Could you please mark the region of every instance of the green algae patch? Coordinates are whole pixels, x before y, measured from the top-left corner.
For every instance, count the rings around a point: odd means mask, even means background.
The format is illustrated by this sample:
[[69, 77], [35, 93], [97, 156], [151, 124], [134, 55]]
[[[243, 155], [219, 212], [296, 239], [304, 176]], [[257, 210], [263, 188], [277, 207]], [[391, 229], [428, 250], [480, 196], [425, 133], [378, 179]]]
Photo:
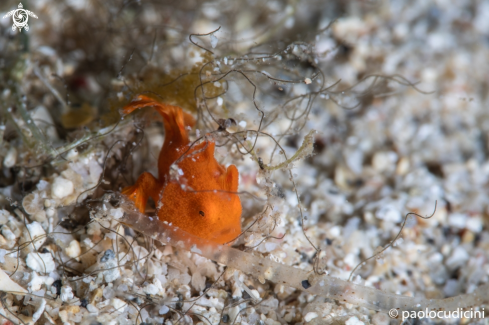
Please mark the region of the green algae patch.
[[180, 107], [187, 111], [194, 113], [198, 111], [198, 102], [197, 98], [201, 99], [204, 97], [208, 99], [215, 98], [224, 93], [225, 91], [221, 82], [210, 82], [213, 64], [205, 64], [213, 60], [213, 56], [207, 52], [201, 55], [203, 61], [196, 64], [190, 69], [175, 69], [168, 71], [158, 67], [148, 67], [141, 72], [138, 76], [126, 77], [124, 90], [119, 93], [117, 97], [109, 102], [111, 112], [102, 118], [105, 120], [113, 120], [115, 114], [135, 97], [141, 94], [154, 98], [159, 101]]

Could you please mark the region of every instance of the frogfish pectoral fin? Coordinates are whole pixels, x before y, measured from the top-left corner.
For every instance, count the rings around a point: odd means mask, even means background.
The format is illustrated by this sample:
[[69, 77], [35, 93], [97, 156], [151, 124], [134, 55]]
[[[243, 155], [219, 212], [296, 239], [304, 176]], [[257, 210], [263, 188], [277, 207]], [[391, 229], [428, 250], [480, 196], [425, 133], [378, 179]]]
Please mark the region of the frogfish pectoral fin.
[[219, 242], [217, 243], [222, 244], [230, 243], [239, 236], [241, 231], [240, 225], [238, 222], [237, 226], [233, 226], [231, 225], [225, 228], [219, 229], [212, 233], [211, 237], [210, 239], [215, 242]]
[[133, 201], [136, 207], [141, 213], [145, 212], [146, 205], [149, 197], [156, 201], [159, 197], [159, 190], [161, 187], [160, 182], [151, 174], [147, 172], [143, 172], [139, 177], [135, 184], [124, 188], [121, 193], [126, 196], [132, 201]]

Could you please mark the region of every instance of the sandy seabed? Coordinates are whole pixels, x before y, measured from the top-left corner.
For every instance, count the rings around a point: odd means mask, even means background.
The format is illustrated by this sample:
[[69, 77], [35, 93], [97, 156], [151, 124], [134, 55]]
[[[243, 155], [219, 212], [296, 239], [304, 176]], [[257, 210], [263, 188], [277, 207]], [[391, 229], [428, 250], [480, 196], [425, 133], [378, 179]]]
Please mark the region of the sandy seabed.
[[[475, 314], [405, 320], [410, 323], [487, 324], [489, 260], [489, 102], [489, 1], [213, 1], [197, 2], [43, 0], [22, 4], [39, 18], [28, 16], [29, 31], [12, 30], [12, 16], [0, 19], [0, 292], [0, 324], [348, 324], [400, 324], [404, 311], [423, 311], [430, 304], [453, 311], [460, 306]], [[218, 144], [215, 157], [222, 165], [236, 164], [240, 175], [239, 194], [243, 208], [242, 229], [247, 230], [225, 254], [206, 242], [188, 246], [171, 237], [157, 240], [140, 232], [145, 227], [128, 227], [126, 218], [133, 210], [116, 194], [146, 170], [157, 176], [157, 159], [165, 135], [162, 122], [149, 110], [121, 118], [119, 110], [141, 92], [182, 107], [196, 116], [198, 125], [189, 131], [192, 142], [208, 132]], [[344, 281], [339, 292], [322, 280], [328, 277], [351, 281], [352, 293]], [[14, 0], [0, 3], [0, 17], [19, 7]], [[250, 258], [270, 267], [254, 271], [245, 261]], [[421, 304], [396, 306], [400, 294]], [[397, 319], [389, 317], [389, 308], [399, 308]], [[291, 273], [278, 282], [278, 271]], [[151, 203], [147, 211], [150, 216], [158, 206]]]

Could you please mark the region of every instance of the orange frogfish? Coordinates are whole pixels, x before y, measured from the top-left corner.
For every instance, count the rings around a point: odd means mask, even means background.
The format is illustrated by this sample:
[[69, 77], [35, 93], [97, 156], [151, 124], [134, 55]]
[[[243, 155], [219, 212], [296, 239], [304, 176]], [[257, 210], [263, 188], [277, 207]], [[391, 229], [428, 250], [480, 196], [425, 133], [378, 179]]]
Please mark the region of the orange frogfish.
[[[221, 244], [228, 243], [237, 237], [241, 232], [241, 215], [242, 209], [239, 197], [237, 193], [239, 173], [235, 165], [231, 165], [226, 168], [218, 163], [214, 156], [215, 142], [206, 138], [202, 143], [191, 146], [186, 127], [192, 127], [195, 123], [193, 116], [185, 112], [179, 107], [161, 103], [151, 98], [140, 95], [123, 109], [123, 113], [128, 114], [139, 108], [148, 107], [153, 107], [160, 113], [163, 118], [165, 130], [165, 140], [158, 159], [158, 178], [147, 172], [142, 173], [134, 185], [124, 188], [122, 193], [130, 198], [143, 214], [149, 197], [153, 199], [156, 205], [158, 217], [162, 221], [166, 221], [187, 232], [202, 238]], [[169, 172], [173, 170], [171, 178]]]

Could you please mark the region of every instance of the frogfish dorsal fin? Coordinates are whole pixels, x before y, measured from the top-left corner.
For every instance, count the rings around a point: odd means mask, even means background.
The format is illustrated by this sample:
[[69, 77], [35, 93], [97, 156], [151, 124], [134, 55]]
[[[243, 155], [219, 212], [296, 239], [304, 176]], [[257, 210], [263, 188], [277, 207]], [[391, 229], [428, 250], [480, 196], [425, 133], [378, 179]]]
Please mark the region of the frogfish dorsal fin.
[[235, 165], [229, 165], [224, 173], [219, 176], [219, 180], [218, 180], [221, 186], [222, 190], [228, 191], [231, 192], [236, 192], [238, 188], [239, 173]]
[[149, 97], [142, 95], [140, 95], [122, 110], [124, 114], [128, 114], [137, 109], [145, 107], [152, 107], [158, 111], [163, 118], [163, 121], [165, 129], [165, 138], [163, 147], [160, 153], [158, 164], [159, 178], [162, 182], [169, 173], [169, 167], [181, 156], [189, 142], [188, 133], [185, 127], [193, 127], [195, 124], [195, 120], [192, 115], [184, 111], [179, 107], [159, 102]]

